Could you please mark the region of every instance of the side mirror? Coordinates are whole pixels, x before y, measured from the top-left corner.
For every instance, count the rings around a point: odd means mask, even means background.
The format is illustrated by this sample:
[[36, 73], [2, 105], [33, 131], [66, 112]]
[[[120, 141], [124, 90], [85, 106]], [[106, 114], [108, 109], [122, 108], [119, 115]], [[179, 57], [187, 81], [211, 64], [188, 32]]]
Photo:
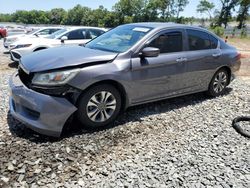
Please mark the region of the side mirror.
[[63, 36], [61, 39], [61, 43], [62, 43], [66, 42], [64, 41], [69, 39], [68, 38], [67, 36]]
[[159, 48], [151, 47], [147, 47], [143, 49], [140, 54], [142, 57], [155, 57], [159, 56], [160, 52], [160, 49]]

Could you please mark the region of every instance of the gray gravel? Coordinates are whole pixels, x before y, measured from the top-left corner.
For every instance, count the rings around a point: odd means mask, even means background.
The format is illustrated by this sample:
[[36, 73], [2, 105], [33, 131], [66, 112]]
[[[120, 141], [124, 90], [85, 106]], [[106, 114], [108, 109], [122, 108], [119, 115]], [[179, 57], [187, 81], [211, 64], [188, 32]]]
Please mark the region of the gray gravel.
[[[240, 79], [234, 81], [230, 86], [224, 96], [216, 98], [209, 98], [202, 93], [139, 106], [130, 109], [118, 119], [113, 128], [92, 133], [75, 128], [68, 132], [62, 139], [58, 140], [39, 135], [28, 129], [22, 124], [8, 115], [8, 79], [15, 69], [10, 67], [0, 71], [0, 163], [0, 187], [40, 187], [44, 186], [49, 187], [180, 187], [209, 187], [234, 188], [250, 187], [250, 140], [239, 135], [231, 128], [231, 122], [235, 116], [250, 114], [250, 87]], [[0, 56], [0, 59], [6, 58], [6, 54]]]

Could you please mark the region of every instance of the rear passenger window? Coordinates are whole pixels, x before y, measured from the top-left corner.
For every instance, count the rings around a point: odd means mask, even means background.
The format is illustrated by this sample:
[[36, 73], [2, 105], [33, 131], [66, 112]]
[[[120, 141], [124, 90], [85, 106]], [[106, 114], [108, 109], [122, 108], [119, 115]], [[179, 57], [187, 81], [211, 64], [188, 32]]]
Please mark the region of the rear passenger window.
[[211, 35], [209, 35], [209, 36], [211, 43], [211, 47], [212, 49], [216, 49], [218, 45], [218, 39], [217, 39]]
[[91, 39], [93, 39], [99, 36], [105, 32], [101, 30], [90, 29], [89, 31]]
[[149, 47], [153, 47], [158, 48], [160, 49], [160, 53], [164, 53], [179, 52], [183, 50], [182, 33], [183, 32], [169, 32], [165, 34], [162, 34], [151, 42], [148, 46]]
[[65, 36], [67, 36], [69, 40], [77, 40], [86, 39], [86, 31], [81, 29], [77, 30], [75, 30], [70, 32]]
[[193, 51], [200, 50], [210, 49], [211, 47], [210, 39], [208, 34], [204, 32], [195, 30], [189, 30], [189, 29], [187, 30], [189, 45], [189, 50]]

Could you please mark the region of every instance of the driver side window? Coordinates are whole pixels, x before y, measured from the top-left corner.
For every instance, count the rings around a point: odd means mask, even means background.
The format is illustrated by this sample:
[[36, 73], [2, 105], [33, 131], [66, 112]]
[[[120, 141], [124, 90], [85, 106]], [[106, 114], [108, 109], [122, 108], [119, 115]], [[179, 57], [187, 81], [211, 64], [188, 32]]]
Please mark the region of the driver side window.
[[158, 48], [160, 49], [160, 53], [167, 53], [178, 52], [183, 51], [183, 45], [182, 36], [182, 32], [176, 31], [172, 32], [170, 32], [162, 34], [152, 41], [151, 43], [146, 46], [149, 47], [153, 47]]

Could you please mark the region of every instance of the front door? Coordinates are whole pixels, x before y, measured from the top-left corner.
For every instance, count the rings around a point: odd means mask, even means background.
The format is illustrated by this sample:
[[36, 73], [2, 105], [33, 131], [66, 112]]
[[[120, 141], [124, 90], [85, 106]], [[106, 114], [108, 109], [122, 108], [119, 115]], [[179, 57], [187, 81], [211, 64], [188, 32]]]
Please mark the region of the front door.
[[160, 33], [151, 40], [146, 43], [145, 47], [154, 47], [160, 49], [160, 53], [158, 57], [141, 57], [139, 56], [132, 58], [132, 67], [131, 78], [133, 81], [131, 85], [132, 90], [137, 91], [132, 100], [132, 103], [137, 103], [160, 99], [168, 96], [175, 95], [182, 93], [183, 86], [185, 85], [185, 80], [183, 80], [183, 73], [185, 73], [186, 66], [185, 62], [187, 61], [186, 56], [184, 50], [183, 33], [183, 29], [177, 30], [170, 30]]

